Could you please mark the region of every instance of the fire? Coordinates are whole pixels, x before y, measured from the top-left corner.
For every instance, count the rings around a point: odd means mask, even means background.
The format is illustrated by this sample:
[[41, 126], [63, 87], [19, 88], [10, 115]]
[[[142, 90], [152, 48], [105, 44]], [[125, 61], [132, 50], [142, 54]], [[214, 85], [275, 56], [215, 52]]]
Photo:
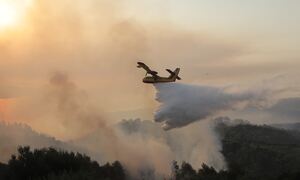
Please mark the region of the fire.
[[9, 99], [0, 99], [0, 121], [11, 121], [12, 119], [12, 108], [15, 103], [15, 99], [11, 98]]

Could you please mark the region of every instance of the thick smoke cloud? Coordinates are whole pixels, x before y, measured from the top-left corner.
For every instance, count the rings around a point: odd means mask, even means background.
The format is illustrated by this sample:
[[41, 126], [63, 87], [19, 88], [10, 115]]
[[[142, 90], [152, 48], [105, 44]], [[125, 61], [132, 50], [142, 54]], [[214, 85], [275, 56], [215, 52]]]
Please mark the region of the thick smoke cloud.
[[216, 114], [226, 110], [235, 109], [242, 106], [249, 105], [256, 105], [263, 101], [266, 93], [264, 91], [258, 92], [253, 92], [249, 91], [237, 93], [227, 92], [226, 88], [221, 88], [206, 86], [202, 86], [192, 85], [173, 83], [167, 84], [160, 84], [154, 85], [157, 91], [156, 98], [161, 104], [155, 115], [155, 122], [164, 122], [163, 129], [168, 130], [174, 128], [181, 127], [185, 126], [196, 121], [203, 120]]
[[[186, 78], [192, 81], [196, 80], [200, 75], [194, 72], [202, 72], [214, 68], [216, 64], [223, 69], [223, 63], [230, 59], [234, 59], [243, 55], [247, 52], [247, 46], [241, 42], [234, 42], [230, 39], [218, 38], [215, 35], [197, 31], [198, 32], [187, 31], [173, 24], [163, 23], [145, 22], [137, 17], [129, 17], [126, 13], [127, 3], [121, 1], [99, 0], [68, 0], [64, 1], [54, 0], [38, 1], [34, 0], [24, 20], [24, 26], [17, 28], [9, 34], [4, 34], [5, 38], [0, 37], [0, 79], [1, 85], [0, 96], [30, 96], [34, 97], [40, 94], [43, 86], [50, 73], [60, 70], [70, 73], [80, 87], [83, 87], [97, 106], [106, 111], [125, 111], [129, 109], [144, 108], [153, 108], [151, 88], [145, 89], [140, 82], [144, 72], [135, 69], [136, 60], [140, 58], [155, 69], [161, 68], [154, 65], [165, 66], [173, 65], [183, 67], [192, 73], [185, 74]], [[41, 127], [33, 127], [41, 131]]]
[[[138, 137], [143, 139], [144, 144], [149, 141], [150, 140], [160, 144], [164, 147], [168, 147], [170, 149], [167, 151], [161, 151], [156, 155], [159, 159], [155, 158], [160, 164], [165, 163], [170, 165], [174, 159], [179, 162], [185, 161], [191, 163], [195, 167], [200, 167], [202, 163], [205, 163], [216, 168], [218, 170], [226, 168], [226, 163], [222, 154], [221, 155], [222, 146], [218, 135], [215, 130], [215, 121], [211, 120], [204, 121], [198, 122], [190, 126], [182, 128], [178, 128], [171, 131], [165, 131], [161, 128], [159, 124], [151, 121], [142, 121], [138, 119], [134, 120], [124, 120], [118, 124], [119, 128], [124, 132], [126, 139], [129, 135], [129, 137]], [[151, 147], [148, 151], [153, 149]], [[154, 169], [158, 170], [157, 168]]]
[[89, 99], [86, 93], [82, 90], [78, 88], [74, 82], [70, 80], [67, 74], [61, 72], [57, 72], [50, 78], [47, 90], [49, 90], [45, 94], [45, 100], [48, 101], [47, 105], [49, 109], [52, 109], [54, 114], [56, 114], [56, 119], [59, 119], [58, 125], [62, 127], [66, 137], [76, 138], [76, 136], [81, 135], [81, 136], [90, 132], [96, 128], [104, 127], [106, 124], [104, 120], [100, 114], [99, 110], [94, 107], [89, 103]]
[[22, 97], [15, 102], [15, 106], [13, 107], [14, 117], [26, 122], [34, 129], [49, 135], [52, 135], [61, 140], [67, 140], [79, 138], [97, 129], [101, 129], [106, 127], [106, 122], [100, 107], [99, 109], [92, 103], [90, 98], [86, 91], [79, 87], [77, 83], [66, 73], [57, 71], [51, 75], [41, 91], [36, 92], [34, 95], [27, 97]]

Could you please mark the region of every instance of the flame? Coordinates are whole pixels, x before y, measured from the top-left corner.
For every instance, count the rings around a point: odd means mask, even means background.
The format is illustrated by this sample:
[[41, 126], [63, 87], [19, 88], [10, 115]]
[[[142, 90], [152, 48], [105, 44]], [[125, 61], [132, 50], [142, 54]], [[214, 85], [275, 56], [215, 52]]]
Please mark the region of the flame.
[[12, 98], [8, 98], [10, 99], [0, 99], [0, 121], [12, 121], [13, 117], [13, 107], [16, 101], [16, 99]]

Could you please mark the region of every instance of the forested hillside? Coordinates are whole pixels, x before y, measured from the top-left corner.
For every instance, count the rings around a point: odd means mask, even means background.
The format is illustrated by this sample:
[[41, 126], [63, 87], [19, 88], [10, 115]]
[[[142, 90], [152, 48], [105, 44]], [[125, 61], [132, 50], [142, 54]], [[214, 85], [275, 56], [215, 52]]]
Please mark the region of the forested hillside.
[[96, 180], [103, 179], [120, 180], [125, 179], [125, 172], [121, 164], [117, 161], [111, 164], [107, 163], [101, 166], [95, 161], [92, 161], [88, 156], [78, 153], [69, 152], [50, 148], [36, 149], [32, 150], [28, 147], [18, 147], [18, 155], [12, 155], [10, 159], [7, 164], [0, 164], [0, 179], [7, 180], [76, 180]]
[[19, 146], [29, 146], [33, 148], [54, 147], [60, 149], [69, 150], [73, 150], [81, 152], [85, 152], [85, 150], [77, 147], [76, 145], [58, 140], [53, 137], [48, 136], [44, 134], [39, 133], [35, 131], [28, 126], [23, 124], [7, 124], [0, 121], [0, 154], [1, 154], [0, 158], [0, 162], [6, 162], [10, 158], [11, 154], [16, 153]]
[[204, 164], [202, 166], [198, 171], [194, 169], [188, 163], [184, 163], [180, 166], [176, 163], [172, 166], [175, 171], [175, 175], [176, 179], [185, 180], [247, 180], [300, 180], [300, 132], [283, 130], [264, 125], [265, 126], [259, 126], [247, 124], [235, 125], [236, 126], [227, 125], [227, 123], [219, 123], [217, 127], [216, 127], [222, 139], [222, 144], [223, 148], [222, 153], [226, 160], [228, 166], [228, 170], [222, 170], [218, 172], [215, 169]]
[[[222, 153], [227, 165], [227, 169], [218, 170], [214, 167], [204, 164], [200, 167], [193, 167], [187, 162], [177, 162], [174, 158], [174, 163], [167, 168], [172, 169], [172, 174], [163, 178], [182, 180], [254, 180], [296, 180], [300, 179], [300, 132], [280, 129], [265, 125], [260, 126], [247, 123], [243, 123], [243, 121], [231, 121], [227, 119], [224, 121], [216, 121], [215, 130], [219, 136], [222, 146]], [[11, 180], [27, 179], [36, 180], [59, 180], [66, 179], [79, 180], [84, 179], [88, 180], [105, 179], [131, 179], [136, 178], [126, 173], [126, 166], [123, 167], [118, 161], [100, 165], [95, 161], [86, 155], [69, 151], [60, 150], [47, 147], [55, 145], [62, 149], [67, 146], [62, 142], [56, 140], [42, 135], [37, 136], [29, 127], [18, 125], [12, 127], [2, 125], [2, 130], [0, 133], [1, 149], [2, 153], [6, 146], [10, 148], [16, 147], [18, 143], [23, 144], [27, 142], [33, 143], [30, 137], [34, 138], [36, 143], [41, 139], [39, 145], [45, 146], [45, 148], [31, 149], [28, 147], [19, 147], [17, 151], [16, 155], [10, 156], [8, 163], [0, 163], [0, 179]], [[156, 124], [149, 121], [133, 120], [128, 121], [124, 121], [118, 126], [128, 133], [132, 133], [136, 132], [144, 134], [145, 137], [152, 137], [166, 138], [168, 143], [176, 140], [173, 137], [157, 128]], [[158, 176], [148, 175], [143, 177], [150, 180]], [[176, 149], [177, 146], [176, 146], [169, 146]], [[15, 136], [11, 136], [17, 133], [20, 133]]]
[[227, 126], [219, 123], [218, 130], [221, 133], [223, 150], [222, 152], [227, 162], [229, 170], [238, 174], [238, 179], [260, 179], [264, 180], [269, 179], [283, 179], [286, 177], [300, 177], [300, 132], [276, 129], [268, 126], [259, 126], [247, 124], [234, 126]]

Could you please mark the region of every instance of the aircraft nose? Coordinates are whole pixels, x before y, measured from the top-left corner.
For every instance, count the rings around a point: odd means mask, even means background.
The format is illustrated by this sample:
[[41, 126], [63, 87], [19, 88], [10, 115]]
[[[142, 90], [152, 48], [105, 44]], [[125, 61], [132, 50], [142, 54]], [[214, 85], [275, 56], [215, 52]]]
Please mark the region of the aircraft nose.
[[149, 80], [145, 77], [144, 79], [143, 77], [143, 82], [145, 83], [149, 83]]

